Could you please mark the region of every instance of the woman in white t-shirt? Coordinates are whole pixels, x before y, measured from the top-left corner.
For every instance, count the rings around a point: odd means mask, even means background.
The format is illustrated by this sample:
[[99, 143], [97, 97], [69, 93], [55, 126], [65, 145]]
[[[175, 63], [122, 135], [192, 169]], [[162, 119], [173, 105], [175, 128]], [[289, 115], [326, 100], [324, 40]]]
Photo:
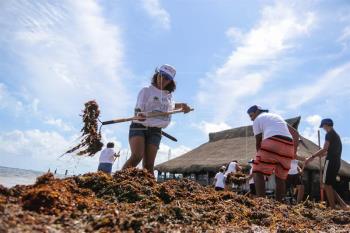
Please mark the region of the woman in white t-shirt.
[[123, 169], [131, 167], [136, 167], [142, 159], [143, 163], [143, 168], [147, 169], [153, 175], [155, 158], [161, 141], [161, 132], [162, 128], [166, 128], [170, 123], [171, 119], [171, 115], [148, 118], [146, 118], [147, 114], [161, 112], [166, 112], [178, 109], [183, 109], [184, 113], [188, 113], [190, 110], [189, 106], [185, 103], [174, 103], [172, 99], [172, 92], [176, 90], [176, 85], [174, 79], [176, 72], [174, 67], [165, 64], [155, 70], [150, 87], [144, 88], [139, 92], [135, 109], [135, 115], [140, 117], [140, 120], [135, 120], [131, 123], [129, 133], [129, 142], [131, 150], [131, 157], [126, 162], [123, 167]]

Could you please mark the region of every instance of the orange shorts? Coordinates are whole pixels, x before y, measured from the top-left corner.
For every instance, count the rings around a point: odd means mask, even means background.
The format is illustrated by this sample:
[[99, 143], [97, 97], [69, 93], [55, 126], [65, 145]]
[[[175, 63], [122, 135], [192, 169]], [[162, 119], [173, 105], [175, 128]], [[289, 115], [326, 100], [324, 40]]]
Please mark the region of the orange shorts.
[[266, 175], [271, 175], [274, 173], [276, 177], [285, 180], [287, 179], [289, 168], [290, 170], [291, 161], [295, 156], [293, 140], [289, 141], [274, 136], [274, 137], [269, 138], [262, 141], [260, 150], [257, 153], [256, 158], [253, 165], [253, 172], [257, 172]]

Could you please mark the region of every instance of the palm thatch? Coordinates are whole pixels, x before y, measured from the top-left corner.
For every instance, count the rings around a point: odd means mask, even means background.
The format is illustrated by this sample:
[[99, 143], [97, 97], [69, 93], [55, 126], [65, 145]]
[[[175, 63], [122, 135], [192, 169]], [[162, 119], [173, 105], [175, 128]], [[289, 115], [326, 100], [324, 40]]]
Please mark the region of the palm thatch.
[[[160, 164], [155, 167], [155, 169], [161, 172], [182, 173], [217, 172], [220, 167], [227, 164], [233, 160], [237, 160], [241, 164], [247, 164], [249, 160], [255, 157], [256, 152], [255, 145], [255, 138], [252, 130], [252, 126], [245, 126], [209, 134], [209, 142], [205, 143], [181, 156]], [[298, 150], [298, 155], [305, 158], [310, 156], [318, 150], [320, 149], [315, 143], [301, 136], [301, 141]], [[350, 177], [350, 166], [347, 162], [343, 161], [342, 162], [340, 170], [340, 175]], [[298, 117], [286, 120], [290, 125], [297, 129], [300, 123], [301, 117]], [[319, 160], [315, 159], [305, 168], [312, 170], [319, 170]], [[322, 164], [324, 164], [324, 159], [322, 159]]]

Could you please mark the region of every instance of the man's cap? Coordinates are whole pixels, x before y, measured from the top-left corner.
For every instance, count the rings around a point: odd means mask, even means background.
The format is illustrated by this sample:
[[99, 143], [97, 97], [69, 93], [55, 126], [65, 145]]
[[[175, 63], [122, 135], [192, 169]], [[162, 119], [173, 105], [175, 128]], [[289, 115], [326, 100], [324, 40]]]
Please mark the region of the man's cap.
[[176, 70], [173, 66], [166, 64], [162, 65], [162, 66], [158, 68], [157, 66], [156, 71], [156, 72], [160, 73], [163, 76], [169, 80], [173, 80], [176, 74]]
[[320, 129], [321, 128], [325, 125], [333, 126], [334, 125], [333, 120], [329, 118], [326, 118], [322, 120], [320, 125]]
[[248, 114], [253, 113], [254, 113], [258, 110], [260, 110], [262, 112], [267, 112], [270, 110], [264, 109], [260, 106], [258, 105], [254, 105], [250, 107], [247, 111]]

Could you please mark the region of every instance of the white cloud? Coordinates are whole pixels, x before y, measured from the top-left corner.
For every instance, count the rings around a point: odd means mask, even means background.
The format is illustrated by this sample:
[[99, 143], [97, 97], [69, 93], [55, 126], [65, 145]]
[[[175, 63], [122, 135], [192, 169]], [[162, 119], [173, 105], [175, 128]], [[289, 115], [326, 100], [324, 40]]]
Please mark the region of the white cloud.
[[344, 28], [341, 35], [338, 40], [338, 41], [343, 42], [350, 40], [350, 26], [348, 26]]
[[171, 129], [175, 127], [176, 125], [176, 121], [172, 120], [167, 128], [167, 129]]
[[301, 37], [307, 35], [315, 21], [315, 17], [313, 13], [308, 11], [297, 9], [294, 5], [283, 2], [277, 2], [275, 5], [264, 7], [260, 21], [250, 30], [246, 33], [242, 35], [241, 43], [232, 52], [224, 64], [206, 77], [200, 81], [200, 90], [198, 96], [200, 104], [213, 107], [215, 114], [215, 120], [221, 121], [227, 119], [241, 105], [240, 98], [253, 96], [261, 90], [264, 84], [271, 76], [274, 70], [278, 69], [279, 60], [282, 60], [286, 53], [296, 46], [295, 41]]
[[323, 118], [319, 115], [313, 115], [306, 117], [306, 121], [308, 124], [304, 129], [302, 133], [300, 134], [306, 138], [318, 144], [318, 132], [320, 123], [322, 119]]
[[168, 12], [162, 7], [159, 0], [142, 0], [143, 6], [149, 16], [155, 20], [161, 27], [168, 30], [169, 28], [170, 30], [170, 16]]
[[[19, 130], [15, 130], [8, 132], [4, 132], [0, 133], [0, 153], [3, 160], [5, 156], [8, 157], [17, 157], [18, 161], [21, 161], [23, 159], [30, 159], [36, 162], [42, 162], [44, 165], [47, 161], [51, 161], [53, 160], [68, 147], [70, 143], [61, 135], [59, 133], [52, 131], [42, 131], [35, 129], [33, 130], [29, 130], [23, 131]], [[41, 166], [38, 164], [37, 168]], [[36, 165], [36, 163], [32, 163]]]
[[[55, 131], [43, 131], [36, 129], [31, 130], [15, 130], [7, 132], [0, 132], [0, 164], [7, 166], [19, 167], [28, 169], [45, 171], [50, 168], [52, 171], [56, 169], [61, 174], [68, 170], [70, 174], [75, 174], [96, 171], [98, 164], [99, 153], [92, 157], [83, 156], [79, 156], [72, 154], [68, 154], [60, 157], [65, 151], [75, 145], [78, 141], [78, 135], [74, 135], [69, 138], [66, 138], [61, 134]], [[114, 142], [116, 151], [122, 150], [123, 153], [127, 149], [122, 149], [122, 145], [116, 138], [110, 137], [110, 135], [103, 134], [103, 142]]]
[[341, 96], [348, 99], [350, 95], [350, 80], [349, 76], [350, 68], [350, 61], [348, 63], [332, 68], [315, 81], [310, 84], [306, 84], [294, 89], [280, 94], [282, 94], [281, 98], [286, 100], [289, 104], [288, 108], [295, 108], [299, 107], [304, 104], [308, 103], [322, 96], [326, 100], [337, 99]]
[[18, 116], [24, 109], [23, 103], [16, 98], [13, 94], [9, 92], [8, 88], [2, 83], [0, 83], [0, 110], [4, 110], [9, 111], [16, 116]]
[[224, 122], [211, 122], [203, 121], [198, 124], [194, 126], [199, 129], [206, 135], [208, 135], [210, 133], [216, 132], [232, 128], [231, 126]]
[[163, 143], [161, 143], [158, 151], [156, 159], [155, 164], [159, 164], [168, 161], [169, 159], [173, 159], [191, 150], [191, 149], [183, 145], [182, 145], [175, 147], [171, 147]]
[[49, 118], [44, 122], [47, 124], [55, 126], [64, 131], [71, 131], [73, 129], [72, 126], [71, 126], [63, 121], [62, 119]]
[[233, 27], [229, 28], [226, 32], [226, 36], [233, 42], [240, 42], [243, 38], [243, 33], [240, 29], [235, 27]]
[[17, 88], [25, 88], [34, 101], [33, 110], [38, 111], [38, 103], [41, 110], [52, 115], [59, 115], [60, 117], [77, 116], [84, 102], [90, 99], [97, 99], [105, 115], [123, 114], [128, 105], [128, 93], [125, 86], [125, 79], [120, 78], [128, 71], [124, 68], [123, 55], [124, 50], [119, 27], [107, 21], [98, 2], [93, 0], [81, 1], [70, 1], [66, 0], [57, 4], [53, 2], [45, 2], [35, 3], [31, 1], [9, 2], [4, 3], [0, 10], [0, 21], [3, 22], [0, 31], [0, 41], [8, 53], [17, 58], [18, 65], [22, 65], [28, 73], [22, 73]]
[[311, 115], [313, 116], [308, 116], [306, 119], [306, 120], [309, 124], [315, 128], [319, 128], [320, 122], [321, 124], [322, 117], [318, 115]]

